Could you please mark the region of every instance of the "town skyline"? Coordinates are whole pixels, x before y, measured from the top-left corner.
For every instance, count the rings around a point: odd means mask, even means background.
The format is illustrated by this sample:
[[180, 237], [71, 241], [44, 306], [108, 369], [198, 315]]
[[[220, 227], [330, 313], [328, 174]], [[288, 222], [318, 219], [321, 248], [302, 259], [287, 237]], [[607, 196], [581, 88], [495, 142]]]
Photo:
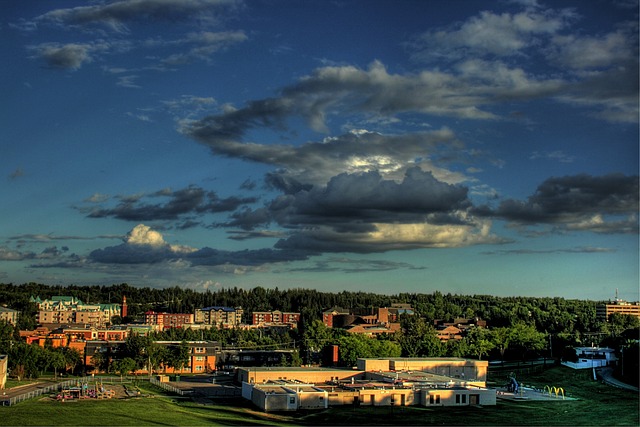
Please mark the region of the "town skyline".
[[0, 53], [11, 61], [2, 69], [3, 114], [0, 225], [0, 283], [99, 284], [129, 283], [134, 286], [161, 288], [175, 286], [196, 290], [265, 287], [317, 289], [324, 292], [361, 291], [385, 294], [439, 292], [464, 295], [543, 296], [597, 300], [640, 300], [638, 232], [638, 3], [634, 1], [588, 2], [531, 0], [460, 2], [434, 2], [349, 1], [131, 0], [92, 2], [7, 2], [0, 24]]

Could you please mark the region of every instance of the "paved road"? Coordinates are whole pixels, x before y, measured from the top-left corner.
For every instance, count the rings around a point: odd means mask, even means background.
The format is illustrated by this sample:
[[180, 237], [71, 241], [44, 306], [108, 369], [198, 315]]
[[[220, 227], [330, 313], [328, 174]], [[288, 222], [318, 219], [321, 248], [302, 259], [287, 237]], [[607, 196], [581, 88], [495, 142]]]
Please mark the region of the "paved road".
[[613, 375], [613, 369], [609, 367], [604, 367], [596, 370], [596, 375], [602, 379], [606, 383], [616, 387], [632, 391], [639, 392], [639, 388], [625, 383], [616, 379]]

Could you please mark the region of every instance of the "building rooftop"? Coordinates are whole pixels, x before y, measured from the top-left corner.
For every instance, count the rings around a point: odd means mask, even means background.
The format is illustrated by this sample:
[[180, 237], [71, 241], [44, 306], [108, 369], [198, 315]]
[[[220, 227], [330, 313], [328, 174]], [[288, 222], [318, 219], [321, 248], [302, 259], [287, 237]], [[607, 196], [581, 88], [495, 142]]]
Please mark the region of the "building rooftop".
[[209, 311], [214, 310], [214, 311], [233, 312], [237, 310], [234, 308], [222, 306], [209, 306], [211, 307], [206, 307], [201, 309], [201, 311]]

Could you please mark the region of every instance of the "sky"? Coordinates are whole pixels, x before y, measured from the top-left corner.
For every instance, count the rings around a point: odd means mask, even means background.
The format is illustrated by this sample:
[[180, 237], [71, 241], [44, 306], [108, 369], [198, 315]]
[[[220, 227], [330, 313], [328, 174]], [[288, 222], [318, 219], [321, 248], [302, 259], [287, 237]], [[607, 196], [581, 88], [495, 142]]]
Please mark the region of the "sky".
[[638, 1], [623, 0], [562, 1], [218, 0], [26, 1], [4, 1], [0, 15], [0, 87], [2, 92], [0, 138], [0, 283], [103, 285], [122, 283], [159, 288], [178, 286], [199, 291], [234, 287], [309, 288], [327, 292], [432, 293], [607, 299], [639, 300], [639, 228]]

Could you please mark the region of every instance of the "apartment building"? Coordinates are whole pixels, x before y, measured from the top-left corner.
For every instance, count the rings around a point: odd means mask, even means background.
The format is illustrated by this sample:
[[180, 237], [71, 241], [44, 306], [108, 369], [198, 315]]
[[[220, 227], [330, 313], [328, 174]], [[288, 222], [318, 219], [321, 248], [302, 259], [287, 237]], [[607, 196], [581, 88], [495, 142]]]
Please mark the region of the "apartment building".
[[213, 325], [230, 328], [239, 326], [242, 322], [242, 318], [244, 313], [241, 307], [236, 307], [234, 308], [222, 306], [213, 306], [195, 310], [195, 323]]
[[300, 317], [300, 313], [288, 312], [284, 312], [277, 310], [273, 311], [259, 312], [252, 312], [252, 324], [260, 326], [269, 325], [291, 325], [291, 327], [296, 328]]
[[4, 307], [0, 306], [0, 321], [3, 320], [13, 325], [17, 325], [17, 320], [19, 312], [19, 311], [6, 307]]
[[38, 297], [34, 299], [33, 295], [29, 301], [35, 303], [38, 310], [36, 317], [36, 321], [40, 324], [69, 324], [76, 323], [90, 325], [96, 327], [104, 327], [110, 325], [112, 317], [121, 315], [121, 306], [118, 304], [86, 304], [76, 297], [70, 296], [54, 296], [49, 299], [42, 300]]
[[149, 325], [156, 325], [158, 329], [183, 328], [194, 323], [194, 314], [186, 313], [177, 313], [155, 312], [152, 310], [145, 312], [145, 323]]
[[[221, 349], [220, 344], [212, 341], [188, 341], [189, 353], [187, 364], [182, 369], [178, 369], [168, 366], [160, 366], [157, 371], [168, 374], [180, 373], [183, 374], [200, 374], [213, 371], [216, 367], [217, 356]], [[86, 342], [85, 359], [83, 363], [95, 372], [100, 372], [94, 365], [93, 359], [96, 353], [100, 353], [111, 362], [124, 356], [124, 341], [112, 341], [94, 340]], [[155, 344], [165, 347], [182, 346], [182, 341], [155, 341]], [[135, 371], [136, 374], [149, 374], [148, 370], [145, 368]]]

